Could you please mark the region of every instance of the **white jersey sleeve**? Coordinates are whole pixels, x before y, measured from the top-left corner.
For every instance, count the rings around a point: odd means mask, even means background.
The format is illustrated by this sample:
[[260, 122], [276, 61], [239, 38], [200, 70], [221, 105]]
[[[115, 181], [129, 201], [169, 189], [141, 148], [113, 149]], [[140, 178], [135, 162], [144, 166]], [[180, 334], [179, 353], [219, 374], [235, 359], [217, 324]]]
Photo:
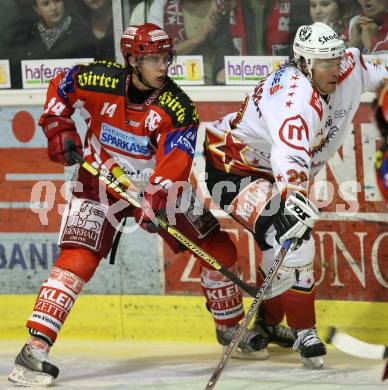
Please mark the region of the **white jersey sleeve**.
[[352, 48], [348, 51], [352, 52], [354, 60], [359, 63], [359, 67], [356, 68], [361, 72], [362, 88], [362, 92], [375, 92], [382, 84], [385, 77], [388, 81], [388, 73], [386, 67], [380, 62], [372, 60], [368, 60], [361, 54], [359, 50], [355, 48]]
[[266, 109], [262, 113], [267, 125], [268, 135], [271, 139], [271, 162], [274, 178], [280, 193], [288, 189], [307, 190], [311, 163], [311, 148], [321, 124], [323, 108], [319, 94], [311, 85], [307, 78], [294, 68], [288, 68], [280, 79], [281, 85], [276, 88], [276, 83], [269, 88], [264, 99]]

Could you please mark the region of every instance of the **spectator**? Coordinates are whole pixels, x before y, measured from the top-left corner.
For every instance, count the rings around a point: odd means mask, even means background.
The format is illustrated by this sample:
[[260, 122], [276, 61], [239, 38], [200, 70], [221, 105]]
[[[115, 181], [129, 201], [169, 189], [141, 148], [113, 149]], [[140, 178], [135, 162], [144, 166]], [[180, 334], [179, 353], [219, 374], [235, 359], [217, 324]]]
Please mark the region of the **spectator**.
[[92, 39], [89, 42], [89, 48], [90, 52], [87, 54], [96, 59], [102, 59], [115, 60], [113, 25], [112, 0], [83, 0], [77, 4], [80, 15], [86, 22], [88, 31], [90, 30]]
[[230, 15], [224, 1], [214, 0], [155, 0], [150, 8], [149, 21], [158, 25], [162, 26], [167, 33], [174, 38], [175, 48], [178, 55], [202, 55], [204, 60], [205, 82], [208, 84], [223, 84], [225, 79], [224, 72], [224, 55], [238, 55], [239, 53], [234, 46], [230, 33]]
[[327, 24], [347, 43], [349, 39], [348, 26], [350, 18], [357, 14], [360, 10], [357, 4], [351, 0], [310, 0], [310, 15], [313, 22], [322, 22]]
[[[291, 6], [294, 4], [289, 0], [271, 0], [264, 2], [260, 2], [251, 0], [251, 6], [255, 15], [257, 29], [256, 30], [256, 53], [259, 55], [287, 55], [289, 48], [289, 33]], [[295, 3], [299, 1], [294, 0]]]
[[2, 33], [0, 36], [0, 59], [8, 59], [9, 55], [7, 46], [8, 46], [9, 37], [12, 33], [14, 26], [19, 23], [19, 11], [17, 6], [14, 0], [3, 0], [1, 5], [2, 11], [0, 14], [0, 26]]
[[[87, 40], [85, 33], [80, 23], [74, 17], [69, 14], [64, 0], [33, 0], [29, 2], [30, 8], [24, 10], [28, 16], [31, 9], [36, 16], [36, 21], [26, 19], [26, 23], [21, 23], [14, 31], [13, 37], [10, 41], [10, 48], [12, 83], [13, 87], [20, 88], [22, 84], [21, 79], [20, 64], [20, 60], [35, 59], [48, 59], [79, 58], [88, 57], [85, 53], [85, 49]], [[19, 7], [24, 3], [20, 2]], [[29, 29], [25, 28], [29, 25]]]
[[388, 50], [388, 40], [387, 36], [388, 32], [388, 0], [358, 0], [359, 3], [362, 9], [362, 13], [352, 18], [349, 23], [350, 39], [350, 45], [359, 48], [364, 53], [369, 53]]
[[83, 47], [79, 43], [84, 41], [85, 34], [80, 25], [74, 18], [68, 14], [65, 5], [65, 0], [36, 0], [31, 2], [32, 7], [34, 11], [38, 16], [38, 20], [33, 25], [32, 29], [26, 37], [24, 41], [25, 49], [23, 59], [70, 58], [76, 58], [83, 57]]

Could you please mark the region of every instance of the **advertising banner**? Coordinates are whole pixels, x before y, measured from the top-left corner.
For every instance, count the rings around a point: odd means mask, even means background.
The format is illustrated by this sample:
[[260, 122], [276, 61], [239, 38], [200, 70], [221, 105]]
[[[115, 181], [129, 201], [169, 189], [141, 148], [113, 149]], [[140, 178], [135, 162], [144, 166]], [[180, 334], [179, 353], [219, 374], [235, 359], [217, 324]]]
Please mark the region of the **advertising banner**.
[[183, 85], [204, 85], [204, 78], [203, 57], [200, 55], [192, 55], [190, 56], [177, 56], [175, 61], [171, 65], [168, 70], [168, 75], [177, 83]]
[[288, 57], [280, 56], [225, 56], [225, 80], [227, 85], [255, 85], [270, 73], [275, 70], [286, 61]]
[[10, 72], [9, 61], [10, 60], [0, 60], [0, 89], [11, 88]]
[[47, 88], [47, 85], [51, 79], [64, 70], [68, 70], [77, 64], [87, 64], [93, 60], [93, 58], [83, 58], [81, 59], [62, 59], [40, 60], [25, 60], [21, 61], [21, 67], [23, 84], [23, 88], [28, 89], [43, 89]]

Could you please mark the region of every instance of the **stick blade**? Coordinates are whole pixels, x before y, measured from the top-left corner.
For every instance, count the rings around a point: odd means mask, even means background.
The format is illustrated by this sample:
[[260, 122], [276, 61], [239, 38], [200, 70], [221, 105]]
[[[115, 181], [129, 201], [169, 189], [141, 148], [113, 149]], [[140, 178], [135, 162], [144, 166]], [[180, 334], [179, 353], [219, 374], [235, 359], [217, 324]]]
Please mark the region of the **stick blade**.
[[332, 327], [333, 328], [329, 328], [329, 334], [326, 340], [327, 343], [332, 343], [335, 347], [343, 352], [356, 357], [372, 359], [384, 359], [387, 352], [388, 347], [384, 345], [380, 344], [373, 344], [361, 341], [343, 332], [339, 332], [336, 328]]

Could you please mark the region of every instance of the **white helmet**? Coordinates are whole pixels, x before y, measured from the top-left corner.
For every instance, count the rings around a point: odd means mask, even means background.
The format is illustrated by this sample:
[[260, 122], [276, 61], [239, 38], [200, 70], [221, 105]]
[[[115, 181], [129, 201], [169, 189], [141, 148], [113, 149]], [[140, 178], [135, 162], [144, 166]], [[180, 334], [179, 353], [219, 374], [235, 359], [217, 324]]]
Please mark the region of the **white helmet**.
[[343, 56], [345, 52], [345, 44], [343, 40], [339, 38], [336, 32], [329, 26], [321, 22], [316, 22], [311, 25], [304, 25], [299, 27], [296, 34], [293, 45], [294, 56], [296, 60], [303, 56], [307, 63], [310, 75], [314, 64], [314, 59], [329, 59]]

